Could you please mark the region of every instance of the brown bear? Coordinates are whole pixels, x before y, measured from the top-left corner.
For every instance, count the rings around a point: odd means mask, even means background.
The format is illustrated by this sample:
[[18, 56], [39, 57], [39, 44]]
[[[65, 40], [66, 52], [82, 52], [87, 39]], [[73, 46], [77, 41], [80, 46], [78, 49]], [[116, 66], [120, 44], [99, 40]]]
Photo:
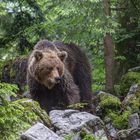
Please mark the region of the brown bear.
[[87, 58], [84, 52], [81, 51], [79, 47], [73, 44], [64, 44], [60, 42], [55, 42], [53, 43], [47, 40], [43, 40], [38, 42], [35, 46], [33, 51], [30, 56], [28, 62], [27, 75], [27, 79], [31, 96], [32, 98], [40, 103], [40, 106], [48, 112], [53, 109], [63, 109], [67, 107], [68, 105], [80, 102], [85, 102], [90, 104], [91, 102], [91, 68]]

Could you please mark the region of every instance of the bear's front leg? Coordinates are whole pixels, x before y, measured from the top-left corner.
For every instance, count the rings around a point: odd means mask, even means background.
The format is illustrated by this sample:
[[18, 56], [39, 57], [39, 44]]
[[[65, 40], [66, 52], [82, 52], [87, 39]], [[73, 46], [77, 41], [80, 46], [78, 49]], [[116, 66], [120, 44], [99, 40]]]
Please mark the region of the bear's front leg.
[[65, 91], [64, 94], [65, 94], [68, 105], [75, 104], [75, 103], [79, 103], [80, 101], [80, 93], [79, 88], [75, 83], [72, 76], [67, 69], [66, 71], [65, 69], [64, 80], [64, 87]]

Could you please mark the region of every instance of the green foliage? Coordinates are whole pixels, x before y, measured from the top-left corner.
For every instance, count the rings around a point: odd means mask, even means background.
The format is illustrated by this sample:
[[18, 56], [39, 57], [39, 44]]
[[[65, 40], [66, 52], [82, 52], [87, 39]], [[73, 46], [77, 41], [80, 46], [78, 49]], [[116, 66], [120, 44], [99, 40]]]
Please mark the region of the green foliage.
[[125, 61], [126, 61], [126, 57], [124, 56], [116, 56], [115, 59], [116, 60], [119, 62], [120, 60], [120, 62]]
[[[0, 139], [14, 140], [19, 136], [22, 131], [27, 129], [31, 126], [30, 123], [35, 120], [37, 120], [37, 119], [34, 113], [30, 113], [28, 110], [24, 110], [24, 109], [21, 105], [17, 104], [9, 104], [11, 105], [7, 104], [9, 105], [0, 107], [0, 134], [1, 138]], [[34, 120], [31, 119], [35, 118], [34, 119]], [[24, 112], [27, 111], [26, 113]]]
[[8, 96], [12, 95], [15, 96], [15, 92], [16, 93], [18, 89], [17, 85], [5, 83], [0, 83], [0, 96], [6, 95], [10, 95]]
[[1, 104], [0, 108], [0, 139], [11, 140], [13, 140], [18, 139], [21, 133], [31, 127], [33, 124], [34, 123], [38, 121], [44, 122], [45, 124], [49, 126], [51, 125], [48, 117], [45, 111], [41, 110], [41, 109], [37, 103], [30, 100], [28, 100], [26, 101], [25, 99], [12, 102], [8, 102], [6, 99], [7, 96], [15, 96], [17, 91], [18, 90], [17, 85], [15, 85], [4, 83], [0, 83], [0, 96], [2, 106]]
[[[29, 100], [26, 101], [25, 98], [24, 100], [14, 101], [16, 102], [8, 103], [8, 104], [4, 106], [0, 106], [0, 139], [10, 140], [14, 140], [19, 138], [20, 134], [29, 128], [35, 123], [38, 121], [41, 121], [49, 125], [50, 127], [50, 122], [46, 113], [42, 110], [40, 108], [37, 102], [32, 102]], [[44, 119], [42, 117], [43, 115]]]
[[126, 95], [128, 93], [129, 89], [132, 84], [136, 84], [136, 83], [140, 84], [140, 73], [138, 72], [129, 72], [125, 74], [122, 78], [120, 84], [120, 89], [121, 95]]
[[[44, 32], [40, 27], [39, 23], [40, 23], [43, 21], [45, 21], [44, 15], [41, 10], [39, 6], [36, 1], [37, 0], [34, 0], [31, 2], [27, 0], [20, 1], [16, 0], [10, 1], [11, 0], [2, 1], [0, 5], [1, 9], [0, 12], [2, 15], [2, 21], [3, 21], [0, 27], [0, 29], [2, 32], [1, 36], [0, 34], [1, 45], [4, 49], [3, 50], [7, 49], [12, 51], [11, 55], [13, 56], [18, 53], [23, 54], [27, 51], [25, 50], [30, 50], [33, 46], [41, 37], [44, 33]], [[34, 30], [30, 30], [31, 27], [34, 27], [37, 26]], [[10, 53], [6, 53], [9, 55], [10, 55]]]
[[97, 52], [96, 51], [98, 50], [95, 50], [95, 58], [92, 60], [94, 67], [93, 65], [92, 78], [93, 79], [92, 90], [95, 91], [104, 90], [105, 88], [105, 71], [104, 67], [103, 54], [100, 52], [101, 53]]
[[92, 89], [94, 91], [104, 90], [105, 88], [105, 72], [103, 68], [100, 68], [93, 70], [92, 75], [93, 82]]
[[128, 119], [131, 113], [130, 111], [125, 111], [121, 114], [118, 112], [113, 112], [113, 111], [109, 113], [108, 116], [109, 117], [111, 118], [113, 126], [118, 129], [127, 129], [128, 127]]
[[11, 96], [16, 96], [16, 94], [14, 93], [16, 93], [18, 89], [17, 85], [5, 83], [0, 83], [0, 97], [3, 105], [4, 104], [6, 103], [6, 97]]

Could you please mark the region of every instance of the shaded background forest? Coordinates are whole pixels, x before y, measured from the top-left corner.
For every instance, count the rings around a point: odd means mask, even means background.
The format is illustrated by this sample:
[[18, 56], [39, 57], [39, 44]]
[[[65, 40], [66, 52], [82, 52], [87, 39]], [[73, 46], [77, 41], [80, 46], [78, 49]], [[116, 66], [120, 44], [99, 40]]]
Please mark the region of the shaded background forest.
[[[140, 61], [140, 37], [139, 39], [140, 31], [140, 5], [139, 0], [102, 0], [80, 0], [76, 1], [72, 0], [1, 0], [0, 7], [0, 68], [3, 73], [3, 66], [7, 65], [7, 62], [11, 62], [17, 58], [26, 58], [32, 49], [36, 42], [42, 39], [47, 39], [51, 41], [59, 40], [68, 43], [72, 42], [78, 45], [83, 48], [86, 52], [89, 58], [92, 65], [93, 70], [92, 74], [93, 80], [93, 91], [103, 90], [105, 89], [113, 93], [115, 88], [115, 92], [119, 93], [119, 83], [123, 74], [125, 74], [128, 70], [128, 69], [139, 65]], [[1, 80], [3, 76], [1, 73]]]

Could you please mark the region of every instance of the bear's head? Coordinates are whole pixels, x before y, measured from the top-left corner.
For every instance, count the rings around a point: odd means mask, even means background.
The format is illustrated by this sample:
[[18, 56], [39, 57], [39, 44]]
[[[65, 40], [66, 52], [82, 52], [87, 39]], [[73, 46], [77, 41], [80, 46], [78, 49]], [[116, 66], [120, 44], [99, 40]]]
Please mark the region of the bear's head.
[[40, 83], [49, 89], [51, 89], [53, 88], [55, 84], [59, 83], [61, 79], [64, 74], [64, 62], [67, 56], [67, 53], [64, 51], [59, 52], [51, 51], [52, 50], [43, 52], [44, 51], [36, 50], [35, 50], [32, 55], [32, 56], [29, 61], [28, 70], [32, 76], [33, 77]]

